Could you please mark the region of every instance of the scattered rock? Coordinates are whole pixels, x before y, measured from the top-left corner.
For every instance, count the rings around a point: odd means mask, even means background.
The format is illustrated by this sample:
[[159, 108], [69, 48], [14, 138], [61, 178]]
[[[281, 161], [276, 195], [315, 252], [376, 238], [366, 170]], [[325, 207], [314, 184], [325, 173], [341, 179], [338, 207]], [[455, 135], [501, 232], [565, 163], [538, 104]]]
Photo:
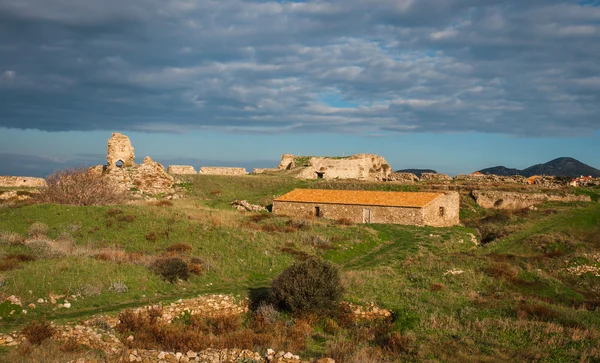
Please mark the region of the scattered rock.
[[240, 211], [245, 211], [256, 212], [267, 211], [267, 209], [259, 205], [254, 205], [249, 203], [245, 200], [234, 200], [231, 204], [233, 207]]

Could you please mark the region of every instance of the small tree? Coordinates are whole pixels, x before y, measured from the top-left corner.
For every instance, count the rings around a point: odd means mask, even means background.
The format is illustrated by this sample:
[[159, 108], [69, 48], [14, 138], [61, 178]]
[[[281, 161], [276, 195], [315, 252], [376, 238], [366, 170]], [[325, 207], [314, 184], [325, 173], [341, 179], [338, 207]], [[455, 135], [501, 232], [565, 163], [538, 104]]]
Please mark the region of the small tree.
[[326, 314], [333, 313], [337, 308], [344, 292], [337, 267], [328, 262], [315, 259], [310, 259], [304, 261], [298, 262], [289, 267], [280, 274], [272, 283], [272, 297], [274, 301], [280, 308], [296, 313], [322, 313]]
[[126, 193], [118, 188], [115, 182], [85, 168], [81, 167], [80, 168], [68, 169], [57, 171], [46, 178], [47, 186], [35, 199], [42, 203], [50, 203], [86, 206], [95, 205], [107, 205], [123, 203], [127, 198]]

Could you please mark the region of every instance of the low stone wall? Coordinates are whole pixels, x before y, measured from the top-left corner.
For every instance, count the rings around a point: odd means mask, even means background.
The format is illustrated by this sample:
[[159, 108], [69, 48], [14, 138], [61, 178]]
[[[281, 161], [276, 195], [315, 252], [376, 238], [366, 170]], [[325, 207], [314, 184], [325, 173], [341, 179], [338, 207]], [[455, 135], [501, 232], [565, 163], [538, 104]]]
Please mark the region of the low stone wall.
[[389, 174], [389, 175], [386, 179], [386, 181], [391, 182], [397, 182], [407, 184], [414, 184], [419, 182], [419, 179], [416, 175], [412, 173], [400, 172], [393, 172]]
[[540, 204], [547, 201], [566, 202], [591, 202], [591, 198], [589, 196], [565, 195], [558, 195], [539, 193], [523, 193], [511, 192], [474, 190], [472, 193], [478, 205], [488, 209], [502, 209], [511, 210], [528, 208], [534, 205]]
[[196, 174], [196, 171], [193, 166], [181, 165], [169, 165], [167, 171], [169, 174], [180, 175], [185, 175]]
[[421, 180], [424, 181], [451, 181], [452, 179], [453, 178], [446, 174], [430, 173], [422, 173], [421, 176]]
[[32, 177], [10, 176], [0, 176], [0, 187], [46, 187], [47, 185], [45, 179], [41, 178]]
[[200, 167], [199, 174], [208, 175], [247, 175], [248, 173], [245, 168], [237, 167]]
[[254, 168], [253, 170], [253, 174], [258, 174], [273, 173], [278, 172], [281, 170], [277, 168]]

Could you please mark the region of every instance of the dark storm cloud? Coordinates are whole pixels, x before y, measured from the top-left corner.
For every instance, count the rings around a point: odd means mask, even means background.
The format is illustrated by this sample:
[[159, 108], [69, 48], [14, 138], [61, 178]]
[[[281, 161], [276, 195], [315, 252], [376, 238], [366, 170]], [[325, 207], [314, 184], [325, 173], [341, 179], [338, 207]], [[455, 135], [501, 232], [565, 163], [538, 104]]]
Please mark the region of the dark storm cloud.
[[0, 126], [55, 131], [62, 130], [123, 129], [152, 132], [184, 132], [190, 129], [219, 129], [231, 132], [337, 132], [360, 133], [401, 132], [451, 132], [472, 131], [521, 135], [580, 135], [600, 130], [600, 8], [596, 2], [541, 0], [342, 0], [295, 2], [164, 0], [95, 1], [87, 0], [0, 0]]

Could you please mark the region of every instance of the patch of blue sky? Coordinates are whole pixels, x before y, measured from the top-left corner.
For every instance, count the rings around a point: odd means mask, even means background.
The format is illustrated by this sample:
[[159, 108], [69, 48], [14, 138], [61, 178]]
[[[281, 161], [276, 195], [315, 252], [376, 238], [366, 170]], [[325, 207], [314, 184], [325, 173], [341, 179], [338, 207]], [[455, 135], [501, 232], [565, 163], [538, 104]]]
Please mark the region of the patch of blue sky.
[[356, 108], [365, 103], [355, 101], [351, 101], [344, 98], [342, 96], [340, 93], [332, 92], [327, 92], [323, 93], [318, 93], [317, 97], [319, 101], [331, 107], [338, 108]]

